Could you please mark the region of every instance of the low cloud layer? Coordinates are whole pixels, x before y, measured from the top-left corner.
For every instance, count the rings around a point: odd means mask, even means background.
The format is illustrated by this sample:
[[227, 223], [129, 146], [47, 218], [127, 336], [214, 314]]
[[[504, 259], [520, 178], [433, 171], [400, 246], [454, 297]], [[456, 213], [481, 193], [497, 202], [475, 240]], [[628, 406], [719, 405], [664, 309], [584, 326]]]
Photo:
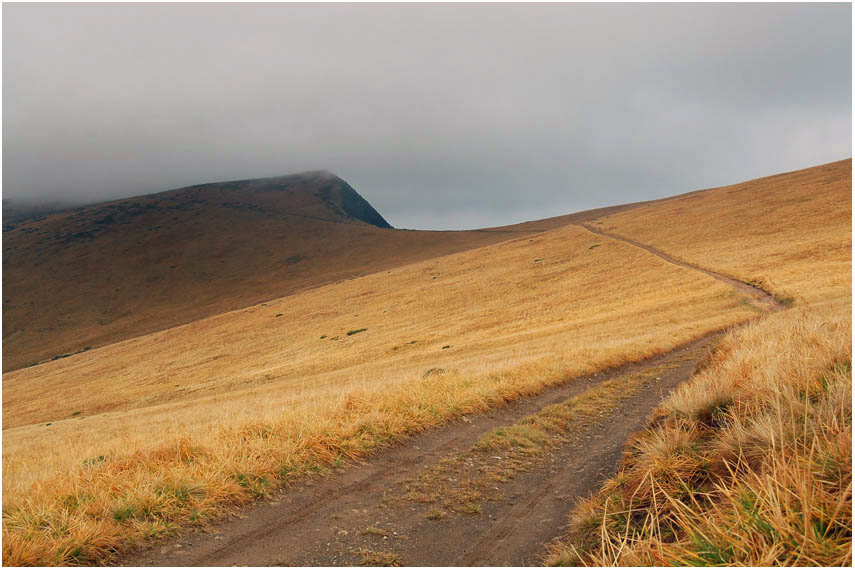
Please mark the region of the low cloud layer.
[[395, 226], [444, 229], [497, 225], [689, 191], [844, 158], [851, 155], [851, 34], [850, 5], [550, 5], [114, 4], [71, 5], [5, 4], [3, 10], [3, 191], [6, 198], [96, 200], [128, 196], [210, 181], [259, 177], [315, 169], [329, 169], [348, 181]]

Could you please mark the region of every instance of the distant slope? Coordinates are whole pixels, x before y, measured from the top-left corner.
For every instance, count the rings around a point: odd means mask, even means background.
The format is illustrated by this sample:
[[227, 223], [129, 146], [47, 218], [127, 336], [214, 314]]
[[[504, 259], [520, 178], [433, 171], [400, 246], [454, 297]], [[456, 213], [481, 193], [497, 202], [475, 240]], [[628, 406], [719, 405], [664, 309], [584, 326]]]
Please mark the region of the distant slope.
[[607, 213], [616, 209], [596, 210], [564, 218], [559, 222], [460, 232], [396, 230], [346, 182], [328, 172], [313, 172], [289, 176], [198, 185], [154, 194], [83, 207], [24, 222], [3, 232], [3, 368], [4, 372], [92, 347], [101, 346], [280, 297], [309, 288], [502, 241], [523, 232], [538, 231]]
[[606, 216], [596, 222], [596, 228], [649, 244], [683, 260], [754, 283], [788, 301], [818, 303], [830, 301], [843, 295], [851, 298], [852, 240], [852, 160], [848, 159], [708, 190], [694, 192], [641, 205], [635, 209]]
[[10, 230], [24, 222], [42, 218], [50, 214], [63, 211], [68, 210], [81, 205], [81, 202], [74, 203], [57, 200], [49, 200], [34, 202], [21, 199], [15, 199], [3, 198], [2, 203], [2, 217], [3, 231]]

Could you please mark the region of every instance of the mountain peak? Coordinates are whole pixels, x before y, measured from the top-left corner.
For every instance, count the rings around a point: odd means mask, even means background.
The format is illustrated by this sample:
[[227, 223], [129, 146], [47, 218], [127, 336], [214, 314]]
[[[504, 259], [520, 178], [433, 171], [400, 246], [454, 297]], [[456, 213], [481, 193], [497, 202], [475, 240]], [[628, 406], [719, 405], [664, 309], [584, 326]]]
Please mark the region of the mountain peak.
[[201, 184], [166, 192], [158, 195], [174, 197], [184, 196], [188, 200], [202, 200], [218, 202], [229, 207], [236, 205], [289, 215], [299, 215], [323, 218], [329, 221], [356, 221], [387, 229], [392, 227], [373, 206], [342, 178], [327, 170], [316, 170], [289, 175]]
[[345, 181], [328, 171], [318, 171], [316, 174], [323, 185], [318, 192], [321, 199], [330, 209], [344, 216], [382, 228], [393, 228], [372, 205]]

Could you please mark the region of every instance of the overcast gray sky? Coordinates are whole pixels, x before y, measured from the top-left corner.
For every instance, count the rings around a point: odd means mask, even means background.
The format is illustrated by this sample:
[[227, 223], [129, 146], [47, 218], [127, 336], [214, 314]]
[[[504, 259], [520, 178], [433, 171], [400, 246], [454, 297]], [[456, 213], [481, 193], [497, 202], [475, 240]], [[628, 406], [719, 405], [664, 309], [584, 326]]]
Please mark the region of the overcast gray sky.
[[91, 201], [153, 192], [198, 183], [328, 169], [346, 179], [396, 227], [447, 229], [497, 225], [674, 194], [841, 159], [851, 155], [851, 7], [847, 4], [779, 5], [551, 5], [121, 4], [65, 5], [7, 4], [3, 5], [3, 196], [62, 198]]

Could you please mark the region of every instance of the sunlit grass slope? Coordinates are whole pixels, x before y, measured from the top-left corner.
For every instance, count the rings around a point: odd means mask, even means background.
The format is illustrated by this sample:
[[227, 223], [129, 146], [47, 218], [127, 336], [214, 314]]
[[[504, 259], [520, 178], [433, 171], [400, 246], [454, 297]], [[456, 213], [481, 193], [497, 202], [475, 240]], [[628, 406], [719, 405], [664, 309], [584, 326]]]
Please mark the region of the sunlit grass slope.
[[780, 313], [728, 335], [708, 367], [676, 391], [654, 415], [650, 427], [629, 444], [622, 469], [594, 498], [581, 504], [572, 517], [568, 538], [555, 546], [548, 562], [554, 565], [642, 565], [852, 566], [851, 304], [837, 301], [818, 308], [806, 307]]
[[3, 371], [11, 370], [150, 333], [338, 281], [496, 243], [522, 235], [597, 216], [597, 212], [580, 213], [542, 221], [476, 231], [416, 231], [392, 229], [346, 182], [328, 173], [318, 172], [275, 178], [207, 184], [83, 207], [24, 222], [3, 231]]
[[684, 260], [758, 284], [794, 307], [728, 335], [711, 364], [665, 402], [646, 431], [630, 444], [620, 473], [573, 513], [568, 537], [555, 548], [548, 562], [557, 565], [795, 565], [804, 566], [851, 565], [851, 450], [851, 159], [831, 164], [665, 200], [598, 220], [596, 227], [653, 245]]
[[663, 250], [684, 260], [731, 275], [745, 281], [753, 281], [781, 298], [815, 303], [842, 296], [851, 297], [851, 199], [852, 195], [851, 158], [838, 162], [686, 195], [648, 204], [601, 219], [598, 228], [632, 238]]
[[264, 493], [284, 479], [323, 468], [346, 457], [363, 455], [383, 443], [459, 416], [502, 404], [572, 376], [665, 351], [707, 332], [756, 316], [756, 311], [724, 284], [698, 272], [676, 267], [635, 247], [572, 227], [427, 261], [298, 294], [4, 375], [4, 562], [9, 563], [80, 563], [103, 559], [119, 547], [205, 518]]

